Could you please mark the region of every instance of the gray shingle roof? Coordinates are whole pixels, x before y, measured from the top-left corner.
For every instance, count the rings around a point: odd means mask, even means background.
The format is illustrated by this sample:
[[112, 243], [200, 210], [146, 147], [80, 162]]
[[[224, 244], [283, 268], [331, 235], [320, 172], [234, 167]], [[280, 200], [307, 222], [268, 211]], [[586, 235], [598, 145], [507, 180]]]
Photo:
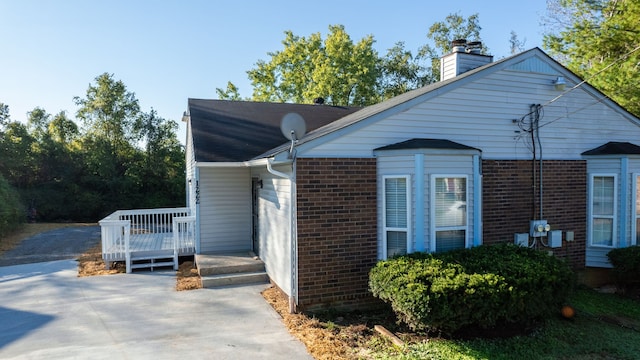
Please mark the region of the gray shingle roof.
[[480, 150], [472, 147], [448, 140], [438, 139], [424, 139], [420, 138], [418, 139], [412, 139], [398, 143], [382, 147], [375, 149], [376, 151], [393, 150], [423, 149], [436, 149], [459, 150]]
[[605, 144], [593, 149], [583, 152], [582, 155], [592, 156], [595, 155], [640, 155], [640, 146], [627, 142], [609, 142]]
[[291, 112], [299, 113], [305, 120], [307, 131], [311, 131], [356, 111], [361, 108], [355, 107], [340, 107], [324, 105], [316, 105], [217, 100], [189, 99], [188, 104], [195, 157], [196, 162], [238, 162], [250, 160], [261, 154], [282, 144], [288, 144], [288, 140], [282, 135], [280, 128], [280, 122], [283, 116]]

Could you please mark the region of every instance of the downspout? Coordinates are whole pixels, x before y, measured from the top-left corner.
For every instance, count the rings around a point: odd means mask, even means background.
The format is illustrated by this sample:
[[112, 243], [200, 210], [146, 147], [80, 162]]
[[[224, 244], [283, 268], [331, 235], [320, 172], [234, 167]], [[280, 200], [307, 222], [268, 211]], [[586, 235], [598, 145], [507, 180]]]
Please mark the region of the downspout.
[[619, 219], [622, 219], [624, 221], [619, 221], [619, 245], [618, 247], [622, 248], [627, 247], [627, 236], [626, 221], [627, 217], [628, 197], [628, 157], [624, 155], [621, 159], [621, 182], [620, 186], [621, 190], [620, 199], [620, 214]]
[[[291, 161], [293, 174], [291, 175], [275, 170], [272, 166], [274, 163], [272, 158], [267, 159], [267, 168], [268, 172], [276, 176], [290, 180], [290, 195], [291, 199], [290, 220], [289, 226], [290, 224], [291, 268], [291, 293], [289, 297], [289, 313], [296, 313], [296, 306], [298, 298], [297, 285], [297, 227], [296, 216], [297, 194], [295, 177], [296, 173], [296, 165], [295, 158]], [[288, 161], [281, 163], [290, 163]]]
[[[415, 172], [416, 196], [415, 211], [415, 248], [414, 250], [418, 252], [425, 252], [425, 236], [424, 227], [425, 229], [424, 218], [425, 215], [424, 210], [425, 203], [424, 182], [424, 154], [420, 153], [421, 154], [415, 154], [414, 160]], [[409, 252], [413, 250], [408, 248]]]
[[478, 155], [473, 155], [473, 208], [474, 208], [473, 215], [473, 229], [474, 233], [473, 242], [473, 247], [482, 245], [482, 213], [483, 215], [482, 206], [482, 184], [481, 161], [481, 157]]

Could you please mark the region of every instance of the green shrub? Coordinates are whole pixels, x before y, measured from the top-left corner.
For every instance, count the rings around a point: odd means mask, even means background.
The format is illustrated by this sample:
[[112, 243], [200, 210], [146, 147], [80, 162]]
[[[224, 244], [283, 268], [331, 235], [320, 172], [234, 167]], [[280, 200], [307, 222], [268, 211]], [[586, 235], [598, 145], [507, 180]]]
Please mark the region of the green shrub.
[[25, 221], [26, 214], [23, 206], [20, 201], [18, 193], [10, 185], [5, 178], [0, 175], [0, 238], [2, 237], [10, 231], [15, 229]]
[[390, 304], [399, 319], [415, 330], [438, 331], [449, 334], [468, 326], [490, 328], [505, 322], [527, 325], [556, 312], [566, 300], [573, 283], [573, 273], [564, 262], [543, 252], [509, 244], [501, 244], [434, 254], [417, 253], [379, 262], [370, 272], [370, 289], [373, 295]]
[[634, 287], [640, 285], [640, 246], [631, 246], [631, 247], [612, 249], [607, 255], [613, 267], [612, 272], [614, 279], [618, 284], [624, 287]]

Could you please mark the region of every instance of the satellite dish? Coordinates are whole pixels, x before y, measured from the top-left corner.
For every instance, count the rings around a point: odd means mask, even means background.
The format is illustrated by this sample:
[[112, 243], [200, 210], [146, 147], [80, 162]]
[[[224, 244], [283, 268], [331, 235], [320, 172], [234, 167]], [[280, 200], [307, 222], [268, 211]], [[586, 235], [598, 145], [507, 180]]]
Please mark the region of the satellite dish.
[[304, 118], [300, 115], [296, 113], [289, 113], [284, 115], [281, 121], [281, 130], [284, 136], [291, 141], [295, 141], [299, 139], [305, 135], [306, 131], [306, 124]]

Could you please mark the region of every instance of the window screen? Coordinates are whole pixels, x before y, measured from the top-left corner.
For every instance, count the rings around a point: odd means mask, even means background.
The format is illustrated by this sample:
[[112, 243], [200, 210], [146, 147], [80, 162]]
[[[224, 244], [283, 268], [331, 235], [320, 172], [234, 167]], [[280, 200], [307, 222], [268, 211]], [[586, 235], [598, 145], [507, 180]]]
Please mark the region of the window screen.
[[384, 183], [385, 235], [387, 257], [403, 254], [407, 254], [408, 228], [409, 221], [408, 198], [409, 191], [408, 188], [408, 177], [386, 177]]
[[591, 222], [591, 244], [598, 246], [613, 246], [615, 210], [615, 176], [593, 176], [592, 181], [592, 198], [591, 211], [592, 215]]
[[455, 249], [464, 248], [466, 243], [467, 221], [467, 177], [436, 177], [434, 183], [434, 203], [431, 210], [435, 212], [435, 252], [447, 251]]

